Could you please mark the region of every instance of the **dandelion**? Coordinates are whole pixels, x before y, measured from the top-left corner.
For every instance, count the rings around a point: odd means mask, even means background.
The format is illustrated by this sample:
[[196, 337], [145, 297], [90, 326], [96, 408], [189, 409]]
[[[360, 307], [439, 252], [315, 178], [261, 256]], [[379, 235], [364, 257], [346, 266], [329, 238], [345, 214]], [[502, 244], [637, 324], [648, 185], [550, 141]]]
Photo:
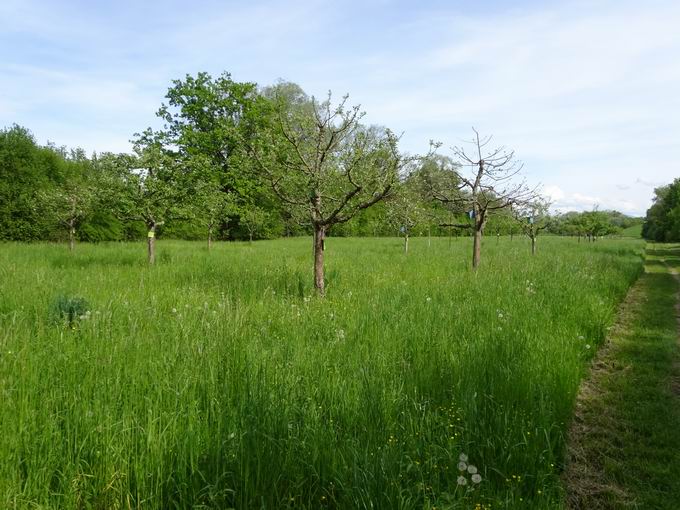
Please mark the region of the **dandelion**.
[[467, 468], [468, 467], [466, 463], [462, 461], [458, 463], [458, 470], [461, 471], [465, 471]]
[[468, 461], [468, 457], [465, 453], [461, 453], [459, 456], [459, 460], [462, 462], [466, 462]]
[[172, 313], [175, 314], [177, 313], [177, 309], [173, 307], [172, 309]]
[[477, 469], [476, 466], [472, 465], [468, 465], [467, 468], [468, 473], [472, 474], [476, 474], [477, 473]]
[[426, 299], [426, 302], [429, 302], [427, 303], [431, 302], [431, 297], [428, 296]]
[[467, 485], [467, 479], [463, 476], [458, 476], [457, 480], [457, 484], [461, 486], [463, 486]]
[[472, 475], [471, 479], [473, 483], [478, 484], [482, 481], [482, 476], [476, 473]]
[[583, 335], [579, 335], [578, 338], [580, 340], [584, 340], [585, 337]]
[[503, 319], [504, 316], [503, 313], [498, 313], [498, 317], [499, 319]]
[[590, 349], [591, 348], [590, 344], [586, 344], [585, 347], [586, 349]]

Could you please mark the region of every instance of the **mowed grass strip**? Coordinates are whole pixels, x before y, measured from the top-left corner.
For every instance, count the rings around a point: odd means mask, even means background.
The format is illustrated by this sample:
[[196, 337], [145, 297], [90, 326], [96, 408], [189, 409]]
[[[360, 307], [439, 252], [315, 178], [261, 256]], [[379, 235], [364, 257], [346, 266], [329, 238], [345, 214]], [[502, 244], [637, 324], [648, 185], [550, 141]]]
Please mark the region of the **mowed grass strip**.
[[654, 245], [647, 250], [646, 272], [633, 287], [621, 311], [619, 320], [606, 346], [602, 349], [593, 365], [591, 375], [580, 390], [570, 442], [570, 462], [564, 476], [570, 507], [576, 509], [613, 509], [628, 508], [677, 510], [680, 506], [680, 371], [680, 353], [678, 347], [677, 297], [678, 286], [677, 277], [670, 273], [680, 267], [680, 248], [675, 245]]
[[[564, 498], [559, 478], [567, 425], [584, 368], [613, 322], [618, 304], [642, 270], [642, 242], [604, 240], [593, 243], [547, 237], [539, 239], [538, 255], [531, 257], [528, 241], [518, 238], [486, 239], [479, 273], [470, 272], [470, 239], [413, 239], [407, 256], [399, 239], [327, 239], [328, 293], [324, 301], [315, 298], [311, 287], [311, 239], [290, 239], [252, 243], [217, 243], [209, 254], [202, 243], [159, 241], [157, 266], [147, 267], [143, 243], [79, 245], [73, 255], [62, 246], [2, 244], [0, 252], [0, 508], [380, 508], [556, 508]], [[71, 325], [54, 319], [55, 303], [81, 303], [67, 298], [84, 298], [91, 312]], [[477, 470], [482, 482], [476, 484], [469, 469], [458, 469], [462, 453]]]

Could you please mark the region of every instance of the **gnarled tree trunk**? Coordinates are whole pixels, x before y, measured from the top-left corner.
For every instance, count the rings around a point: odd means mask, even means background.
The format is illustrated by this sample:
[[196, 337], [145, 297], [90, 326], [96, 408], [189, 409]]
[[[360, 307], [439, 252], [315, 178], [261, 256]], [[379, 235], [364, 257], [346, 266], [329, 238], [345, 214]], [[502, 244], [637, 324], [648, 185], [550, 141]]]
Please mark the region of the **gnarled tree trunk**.
[[481, 229], [475, 229], [474, 233], [473, 246], [473, 258], [472, 263], [473, 269], [477, 269], [480, 263], [481, 257], [481, 243], [482, 233]]
[[314, 284], [316, 290], [321, 297], [325, 294], [324, 267], [325, 232], [325, 226], [315, 224], [314, 227]]
[[536, 237], [534, 236], [532, 237], [531, 238], [531, 242], [532, 244], [531, 249], [532, 255], [535, 255], [536, 253]]

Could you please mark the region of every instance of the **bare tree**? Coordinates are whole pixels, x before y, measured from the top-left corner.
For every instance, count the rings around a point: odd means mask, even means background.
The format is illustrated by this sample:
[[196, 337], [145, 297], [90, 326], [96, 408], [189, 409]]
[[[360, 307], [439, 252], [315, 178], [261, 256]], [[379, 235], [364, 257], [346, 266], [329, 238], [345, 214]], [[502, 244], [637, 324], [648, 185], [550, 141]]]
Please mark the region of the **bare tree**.
[[383, 200], [390, 192], [405, 161], [397, 149], [398, 137], [386, 129], [363, 126], [360, 122], [363, 115], [358, 106], [348, 107], [346, 95], [337, 106], [332, 106], [330, 93], [325, 101], [319, 102], [312, 98], [310, 102], [294, 106], [278, 100], [273, 126], [261, 136], [259, 142], [251, 146], [251, 153], [269, 179], [272, 189], [282, 202], [286, 204], [301, 224], [311, 226], [313, 233], [314, 271], [314, 285], [319, 295], [325, 294], [324, 269], [325, 236], [333, 225], [346, 222], [359, 212]]
[[[440, 202], [451, 205], [468, 216], [470, 223], [458, 223], [443, 225], [464, 228], [471, 228], [474, 233], [472, 265], [475, 270], [479, 267], [481, 256], [481, 244], [483, 232], [490, 215], [494, 212], [516, 205], [525, 204], [538, 197], [537, 188], [531, 188], [519, 176], [523, 166], [514, 157], [514, 151], [509, 151], [505, 147], [489, 148], [492, 137], [480, 137], [477, 130], [473, 128], [474, 136], [470, 142], [472, 151], [460, 146], [452, 147], [452, 152], [459, 166], [451, 166], [452, 178], [448, 180], [438, 180], [438, 186], [431, 186], [430, 191], [432, 197]], [[461, 171], [462, 167], [469, 167], [470, 171], [466, 175]]]

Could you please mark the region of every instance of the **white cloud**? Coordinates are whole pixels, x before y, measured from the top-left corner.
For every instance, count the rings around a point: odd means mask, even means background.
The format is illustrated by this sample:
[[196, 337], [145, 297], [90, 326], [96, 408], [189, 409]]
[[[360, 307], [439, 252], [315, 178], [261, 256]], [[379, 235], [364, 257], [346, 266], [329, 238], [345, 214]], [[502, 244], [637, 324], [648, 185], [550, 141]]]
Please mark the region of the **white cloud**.
[[671, 112], [680, 111], [680, 66], [673, 65], [680, 53], [680, 3], [670, 0], [651, 0], [643, 4], [629, 0], [570, 1], [513, 7], [479, 4], [462, 12], [457, 6], [374, 1], [336, 4], [310, 0], [239, 3], [198, 0], [187, 10], [177, 1], [140, 3], [123, 0], [113, 7], [97, 3], [4, 0], [0, 6], [0, 112], [5, 122], [19, 121], [43, 136], [96, 150], [125, 148], [132, 133], [155, 123], [154, 115], [172, 79], [204, 69], [214, 74], [228, 69], [237, 80], [271, 83], [280, 77], [299, 82], [309, 92], [320, 96], [331, 88], [337, 96], [347, 92], [368, 111], [367, 121], [384, 124], [403, 134], [402, 147], [410, 152], [424, 152], [430, 139], [441, 140], [446, 148], [468, 138], [472, 124], [514, 150], [523, 161], [530, 181], [550, 183], [553, 199], [574, 207], [618, 207], [641, 215], [650, 203], [653, 187], [671, 181], [680, 168], [680, 119]]

